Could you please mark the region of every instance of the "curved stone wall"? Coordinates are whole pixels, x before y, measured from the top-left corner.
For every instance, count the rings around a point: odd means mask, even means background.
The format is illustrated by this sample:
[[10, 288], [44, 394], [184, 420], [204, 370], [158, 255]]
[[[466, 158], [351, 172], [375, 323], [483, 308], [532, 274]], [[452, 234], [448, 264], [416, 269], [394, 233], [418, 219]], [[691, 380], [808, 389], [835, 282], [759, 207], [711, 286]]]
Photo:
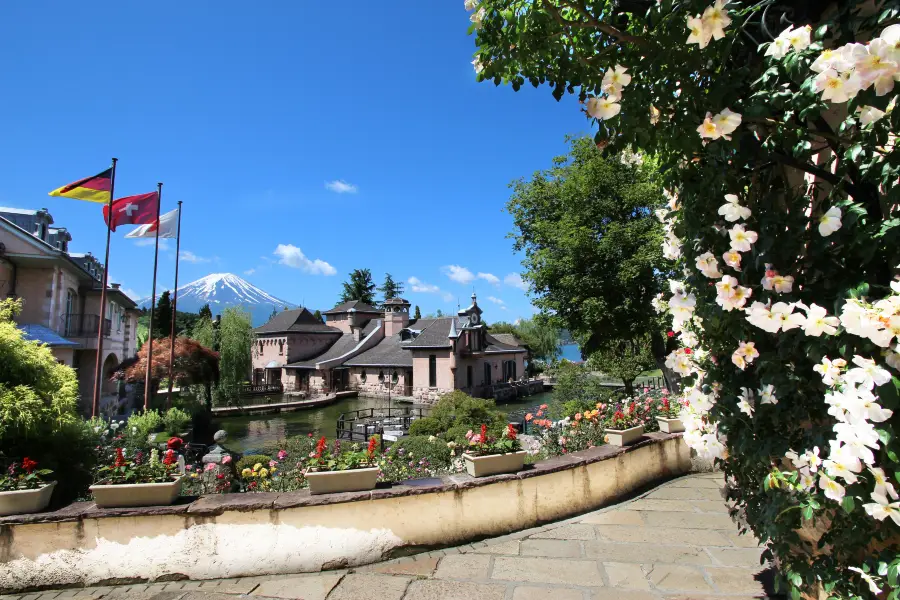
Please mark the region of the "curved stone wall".
[[59, 586], [183, 579], [204, 579], [305, 572], [360, 565], [423, 549], [450, 546], [531, 527], [602, 507], [650, 484], [691, 470], [690, 452], [680, 435], [653, 433], [629, 449], [605, 446], [536, 463], [522, 472], [477, 479], [462, 474], [410, 485], [398, 485], [365, 492], [312, 496], [306, 492], [215, 495], [172, 506], [129, 509], [99, 509], [92, 503], [78, 503], [52, 513], [0, 518], [0, 593]]

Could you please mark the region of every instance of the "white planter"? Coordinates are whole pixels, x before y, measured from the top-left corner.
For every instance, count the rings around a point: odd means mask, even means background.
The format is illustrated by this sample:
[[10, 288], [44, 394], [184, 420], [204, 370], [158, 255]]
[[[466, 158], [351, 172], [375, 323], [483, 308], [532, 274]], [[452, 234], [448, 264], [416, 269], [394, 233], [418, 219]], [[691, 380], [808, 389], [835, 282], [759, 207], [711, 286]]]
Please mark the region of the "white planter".
[[41, 511], [49, 504], [56, 482], [54, 481], [36, 489], [19, 490], [0, 492], [0, 516], [6, 516], [33, 513]]
[[524, 450], [512, 453], [480, 456], [474, 456], [467, 453], [463, 454], [467, 472], [473, 477], [481, 477], [498, 474], [516, 472], [522, 470], [526, 453]]
[[605, 433], [608, 439], [609, 445], [624, 446], [632, 444], [639, 440], [643, 436], [644, 430], [643, 425], [638, 425], [638, 426], [623, 430], [606, 429]]
[[181, 488], [181, 476], [170, 482], [134, 484], [108, 485], [100, 484], [89, 486], [98, 507], [107, 508], [114, 508], [171, 505], [179, 495]]
[[310, 493], [314, 495], [332, 493], [374, 490], [380, 470], [377, 466], [369, 468], [354, 469], [339, 471], [325, 471], [321, 472], [307, 471], [305, 475], [309, 485]]
[[667, 433], [675, 433], [684, 432], [685, 430], [682, 420], [679, 418], [669, 418], [657, 416], [656, 418], [659, 426], [660, 431]]

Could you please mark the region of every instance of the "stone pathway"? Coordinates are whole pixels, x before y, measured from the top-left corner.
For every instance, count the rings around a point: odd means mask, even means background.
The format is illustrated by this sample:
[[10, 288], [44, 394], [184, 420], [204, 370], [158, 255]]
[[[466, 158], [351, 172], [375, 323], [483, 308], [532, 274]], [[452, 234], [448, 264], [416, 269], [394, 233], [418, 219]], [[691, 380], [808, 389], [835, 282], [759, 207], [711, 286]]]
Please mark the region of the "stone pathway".
[[357, 568], [313, 574], [253, 577], [199, 582], [192, 581], [40, 592], [16, 596], [0, 596], [0, 600], [99, 600], [237, 600], [237, 596], [253, 596], [247, 600], [281, 599], [324, 600], [664, 600], [766, 597], [764, 567], [760, 567], [760, 547], [751, 536], [739, 536], [721, 497], [722, 474], [695, 474], [673, 480], [633, 500], [568, 520], [486, 541]]

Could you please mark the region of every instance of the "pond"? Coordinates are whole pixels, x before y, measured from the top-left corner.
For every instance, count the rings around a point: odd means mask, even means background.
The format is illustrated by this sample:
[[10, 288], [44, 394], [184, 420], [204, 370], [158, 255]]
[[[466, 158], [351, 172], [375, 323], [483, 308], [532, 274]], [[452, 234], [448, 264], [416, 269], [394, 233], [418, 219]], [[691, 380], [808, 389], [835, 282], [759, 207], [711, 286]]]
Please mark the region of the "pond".
[[[343, 399], [328, 406], [290, 412], [229, 417], [220, 417], [216, 419], [219, 427], [228, 433], [227, 448], [246, 454], [275, 444], [280, 440], [290, 437], [312, 433], [316, 435], [324, 435], [330, 438], [334, 436], [338, 417], [343, 413], [366, 408], [389, 408], [387, 399], [363, 397]], [[497, 408], [512, 420], [522, 420], [526, 412], [543, 403], [549, 403], [551, 394], [547, 392], [521, 398], [519, 403], [498, 404]], [[412, 405], [402, 405], [394, 401], [391, 406], [396, 407]]]

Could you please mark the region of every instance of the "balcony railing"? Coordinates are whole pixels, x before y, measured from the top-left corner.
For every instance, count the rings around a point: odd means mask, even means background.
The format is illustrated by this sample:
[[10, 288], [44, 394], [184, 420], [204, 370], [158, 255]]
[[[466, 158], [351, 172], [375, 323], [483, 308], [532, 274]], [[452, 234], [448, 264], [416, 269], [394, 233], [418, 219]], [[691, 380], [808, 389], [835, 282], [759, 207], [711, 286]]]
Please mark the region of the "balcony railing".
[[[87, 338], [96, 337], [100, 318], [99, 315], [91, 314], [70, 314], [62, 317], [60, 324], [59, 332], [63, 337], [72, 338], [76, 338], [83, 337]], [[104, 319], [103, 333], [104, 337], [110, 337], [112, 323], [111, 319]]]

